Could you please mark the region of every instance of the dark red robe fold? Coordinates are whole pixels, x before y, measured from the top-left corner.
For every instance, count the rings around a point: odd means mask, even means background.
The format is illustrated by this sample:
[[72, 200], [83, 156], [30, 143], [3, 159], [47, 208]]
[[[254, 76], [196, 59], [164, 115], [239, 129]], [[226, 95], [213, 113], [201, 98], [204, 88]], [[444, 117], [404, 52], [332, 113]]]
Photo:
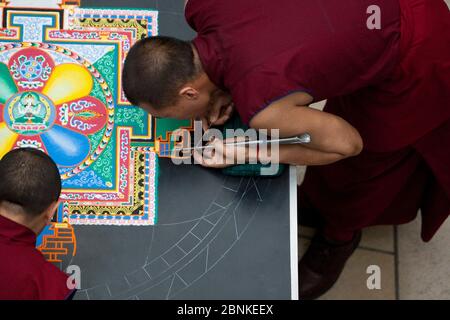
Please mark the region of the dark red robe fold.
[[351, 236], [355, 231], [368, 226], [379, 225], [403, 224], [411, 221], [416, 218], [419, 208], [422, 215], [422, 237], [423, 241], [429, 241], [450, 214], [450, 176], [449, 172], [450, 152], [442, 144], [450, 145], [450, 121], [429, 133], [412, 145], [399, 150], [382, 153], [376, 153], [365, 150], [357, 157], [349, 158], [327, 166], [308, 167], [304, 181], [298, 190], [299, 214], [304, 210], [315, 210], [325, 219], [327, 235], [338, 239], [345, 239]]

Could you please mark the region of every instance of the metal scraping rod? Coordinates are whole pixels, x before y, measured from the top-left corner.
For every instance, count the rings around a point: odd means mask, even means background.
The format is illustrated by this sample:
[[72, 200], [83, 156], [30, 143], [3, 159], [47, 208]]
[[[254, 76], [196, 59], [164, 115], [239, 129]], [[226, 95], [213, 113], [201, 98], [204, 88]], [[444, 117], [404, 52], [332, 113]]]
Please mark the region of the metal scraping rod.
[[[276, 143], [281, 145], [292, 144], [307, 144], [311, 142], [310, 134], [306, 133], [299, 136], [292, 137], [288, 138], [274, 139], [273, 140], [267, 139], [254, 140], [234, 142], [223, 144], [226, 146], [248, 146], [253, 145], [270, 144], [274, 144]], [[186, 148], [182, 148], [177, 150], [183, 151], [187, 151], [207, 149], [214, 148], [214, 146], [206, 145], [208, 146], [203, 146]]]

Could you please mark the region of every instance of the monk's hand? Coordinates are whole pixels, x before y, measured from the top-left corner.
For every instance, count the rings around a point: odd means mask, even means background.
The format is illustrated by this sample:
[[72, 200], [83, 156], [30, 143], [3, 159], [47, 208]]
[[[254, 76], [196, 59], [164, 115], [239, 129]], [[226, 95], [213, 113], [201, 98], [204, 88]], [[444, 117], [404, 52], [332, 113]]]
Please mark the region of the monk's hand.
[[205, 131], [213, 126], [220, 126], [226, 123], [231, 117], [234, 111], [234, 104], [230, 95], [226, 93], [222, 93], [222, 94], [212, 99], [209, 111], [207, 114], [200, 118], [202, 122], [203, 128]]
[[211, 124], [211, 126], [220, 126], [225, 124], [231, 117], [234, 111], [234, 104], [235, 103], [231, 102], [229, 103], [221, 106], [220, 110], [216, 113], [214, 113], [210, 116], [209, 120]]
[[236, 137], [223, 140], [215, 139], [207, 144], [208, 148], [195, 150], [193, 156], [196, 162], [197, 163], [205, 167], [214, 168], [224, 168], [238, 164], [247, 163], [251, 160], [256, 159], [257, 155], [256, 149], [241, 145], [229, 145], [232, 143], [245, 141], [245, 137]]

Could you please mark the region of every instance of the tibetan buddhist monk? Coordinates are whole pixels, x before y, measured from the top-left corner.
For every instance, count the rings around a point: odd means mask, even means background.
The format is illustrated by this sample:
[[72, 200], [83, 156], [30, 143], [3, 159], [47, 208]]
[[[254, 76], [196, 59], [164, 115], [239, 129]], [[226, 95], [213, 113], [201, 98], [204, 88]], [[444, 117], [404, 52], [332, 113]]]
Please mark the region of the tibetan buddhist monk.
[[[188, 0], [185, 10], [186, 20], [198, 34], [191, 42], [165, 37], [158, 37], [141, 40], [130, 51], [124, 67], [123, 86], [129, 100], [157, 117], [190, 118], [204, 118], [210, 126], [223, 124], [235, 109], [243, 121], [256, 129], [278, 129], [282, 138], [309, 132], [313, 141], [308, 145], [280, 146], [278, 162], [296, 165], [309, 165], [305, 179], [298, 192], [299, 215], [308, 213], [317, 215], [324, 222], [299, 264], [299, 294], [301, 299], [314, 299], [326, 292], [336, 281], [361, 238], [361, 230], [368, 226], [402, 224], [415, 219], [420, 208], [422, 216], [422, 239], [428, 242], [450, 214], [450, 14], [444, 0], [264, 0], [216, 1]], [[310, 108], [309, 104], [326, 99], [327, 103], [323, 111]], [[230, 148], [217, 141], [224, 153]]]
[[51, 158], [41, 151], [34, 149], [25, 148], [11, 151], [0, 160], [0, 300], [59, 300], [71, 298], [74, 293], [74, 289], [69, 289], [67, 283], [68, 276], [51, 263], [46, 261], [41, 253], [36, 248], [36, 238], [51, 220], [56, 210], [61, 190], [61, 179], [56, 165]]

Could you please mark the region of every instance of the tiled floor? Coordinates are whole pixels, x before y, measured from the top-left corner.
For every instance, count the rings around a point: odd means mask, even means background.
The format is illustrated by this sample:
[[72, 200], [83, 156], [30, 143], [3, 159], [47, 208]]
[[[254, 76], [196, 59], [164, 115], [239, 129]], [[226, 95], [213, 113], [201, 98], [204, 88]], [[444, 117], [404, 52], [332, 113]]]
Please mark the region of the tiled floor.
[[[365, 231], [360, 246], [349, 260], [340, 278], [333, 288], [319, 299], [397, 299], [396, 262], [396, 254], [394, 248], [394, 227], [375, 227]], [[367, 268], [373, 265], [379, 266], [381, 271], [381, 290], [369, 290], [366, 283], [370, 274], [367, 273]], [[299, 234], [299, 257], [303, 254], [308, 246], [310, 237], [314, 233], [313, 229], [301, 227]]]
[[[408, 224], [396, 227], [390, 226], [378, 226], [365, 229], [360, 245], [348, 262], [340, 278], [333, 288], [320, 299], [450, 299], [450, 218], [446, 221], [437, 234], [428, 244], [421, 241], [420, 234], [420, 217]], [[369, 276], [366, 272], [369, 265], [378, 265], [381, 269], [381, 290], [368, 290], [366, 283]], [[310, 228], [299, 226], [299, 258], [304, 253], [315, 230]], [[298, 167], [298, 184], [302, 182], [306, 167]]]
[[420, 238], [420, 220], [418, 219], [410, 224], [398, 227], [397, 241], [398, 263], [398, 281], [399, 295], [401, 299], [450, 299], [450, 222], [448, 218], [446, 222], [435, 237], [428, 243], [423, 243]]
[[[363, 238], [360, 245], [348, 262], [341, 277], [333, 288], [320, 299], [450, 299], [450, 219], [446, 222], [432, 241], [424, 244], [420, 238], [420, 220], [418, 219], [412, 223], [395, 228], [391, 226], [382, 226], [372, 227], [364, 230]], [[369, 265], [378, 265], [381, 270], [381, 290], [368, 290], [366, 283], [370, 275], [366, 272]], [[312, 228], [300, 227], [299, 234], [299, 257], [304, 253], [314, 232]]]

